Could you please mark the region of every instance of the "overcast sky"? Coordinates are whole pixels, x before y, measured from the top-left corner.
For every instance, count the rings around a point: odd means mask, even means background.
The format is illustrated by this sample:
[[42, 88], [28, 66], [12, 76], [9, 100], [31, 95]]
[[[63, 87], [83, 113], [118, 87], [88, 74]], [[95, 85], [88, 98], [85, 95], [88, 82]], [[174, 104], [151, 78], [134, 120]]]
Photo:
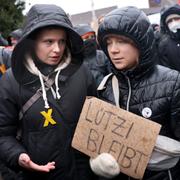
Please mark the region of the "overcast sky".
[[[48, 4], [54, 4], [58, 5], [64, 9], [66, 13], [68, 13], [71, 15], [80, 13], [88, 11], [90, 11], [92, 8], [91, 3], [92, 5], [92, 1], [94, 2], [94, 9], [98, 9], [107, 7], [114, 6], [115, 5], [119, 7], [126, 6], [130, 5], [135, 6], [139, 8], [147, 8], [149, 7], [148, 0], [26, 0], [26, 8], [24, 12], [25, 15], [32, 5], [37, 4], [43, 4], [41, 3]], [[153, 14], [150, 18], [151, 23], [159, 23], [160, 15], [158, 14], [154, 15]]]
[[[61, 6], [66, 12], [67, 13], [71, 14], [70, 15], [84, 12], [92, 10], [91, 9], [92, 0], [25, 0], [26, 2], [26, 8], [24, 12], [25, 15], [32, 5], [41, 3], [48, 4], [55, 4]], [[106, 7], [108, 7], [116, 5], [119, 7], [130, 5], [132, 5], [141, 8], [147, 8], [148, 6], [148, 0], [93, 0], [94, 2], [94, 9], [98, 9]]]

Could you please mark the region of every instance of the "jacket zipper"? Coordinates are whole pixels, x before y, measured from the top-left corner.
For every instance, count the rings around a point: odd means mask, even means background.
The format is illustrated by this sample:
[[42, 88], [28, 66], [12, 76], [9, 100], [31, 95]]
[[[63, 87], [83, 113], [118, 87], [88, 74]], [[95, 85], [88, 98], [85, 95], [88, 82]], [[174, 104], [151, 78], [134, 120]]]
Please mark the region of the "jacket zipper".
[[[132, 90], [130, 80], [128, 76], [125, 76], [127, 80], [128, 84], [128, 97], [126, 106], [126, 110], [129, 111], [129, 107], [130, 101]], [[172, 171], [168, 170], [168, 174], [169, 180], [172, 180], [172, 177], [171, 172]], [[131, 180], [130, 176], [129, 178], [128, 176], [128, 180]]]
[[128, 97], [126, 106], [126, 110], [129, 111], [129, 107], [131, 95], [132, 92], [130, 80], [128, 76], [125, 76], [128, 82]]

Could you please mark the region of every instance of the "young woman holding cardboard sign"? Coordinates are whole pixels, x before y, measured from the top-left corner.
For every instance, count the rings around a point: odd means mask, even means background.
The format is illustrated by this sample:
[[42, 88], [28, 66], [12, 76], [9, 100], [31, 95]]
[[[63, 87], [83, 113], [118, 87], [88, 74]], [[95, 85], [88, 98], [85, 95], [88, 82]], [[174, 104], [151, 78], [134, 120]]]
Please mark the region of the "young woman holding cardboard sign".
[[[154, 45], [154, 36], [152, 27], [146, 15], [140, 10], [134, 7], [124, 7], [126, 8], [116, 9], [105, 16], [103, 21], [100, 25], [98, 31], [98, 40], [102, 49], [109, 58], [111, 63], [112, 74], [108, 75], [100, 85], [98, 89], [101, 98], [113, 104], [136, 114], [152, 120], [162, 125], [160, 134], [167, 139], [163, 142], [167, 143], [166, 152], [175, 151], [171, 146], [180, 139], [180, 76], [178, 72], [164, 67], [155, 65], [156, 59]], [[176, 163], [164, 167], [164, 163], [161, 167], [154, 167], [154, 169], [147, 169], [142, 180], [176, 180], [180, 179], [180, 164], [177, 159]], [[102, 169], [106, 163], [104, 154], [98, 156], [98, 157], [90, 161], [91, 167], [95, 173], [105, 177], [117, 179], [117, 180], [124, 179], [126, 180], [133, 179], [121, 173], [117, 164], [112, 157], [108, 157], [109, 161], [113, 160], [112, 167], [114, 167], [114, 171], [110, 171], [109, 168]], [[171, 164], [171, 159], [169, 159], [167, 163]], [[168, 141], [170, 137], [172, 141]], [[165, 155], [172, 155], [168, 153]]]

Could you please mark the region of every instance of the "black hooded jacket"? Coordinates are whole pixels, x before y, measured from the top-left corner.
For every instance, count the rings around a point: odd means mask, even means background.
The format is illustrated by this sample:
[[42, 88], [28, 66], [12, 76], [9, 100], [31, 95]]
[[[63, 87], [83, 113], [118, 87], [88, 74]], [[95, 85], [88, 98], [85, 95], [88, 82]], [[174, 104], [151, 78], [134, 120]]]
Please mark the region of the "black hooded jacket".
[[[144, 117], [161, 124], [162, 126], [160, 134], [167, 136], [174, 139], [180, 140], [180, 77], [178, 72], [159, 65], [155, 65], [156, 57], [154, 54], [154, 39], [152, 26], [146, 16], [143, 12], [134, 7], [127, 7], [115, 10], [109, 13], [104, 17], [104, 21], [100, 24], [98, 32], [98, 40], [101, 47], [108, 57], [107, 45], [105, 39], [106, 39], [106, 35], [111, 34], [123, 35], [133, 40], [137, 46], [140, 52], [139, 63], [135, 68], [125, 71], [121, 71], [117, 69], [112, 65], [112, 70], [118, 79], [119, 83], [119, 101], [120, 107], [136, 114], [140, 116], [144, 115], [145, 108], [149, 108], [150, 116]], [[112, 88], [112, 82], [110, 77], [105, 86], [106, 87], [99, 92], [99, 97], [115, 105], [115, 101]], [[168, 171], [152, 171], [146, 170], [143, 180], [168, 180]], [[176, 180], [180, 179], [180, 171], [178, 166], [171, 169], [172, 179]], [[128, 179], [128, 177], [121, 172], [115, 179], [117, 180], [122, 179]]]
[[159, 41], [158, 50], [159, 57], [158, 64], [180, 71], [180, 34], [180, 30], [175, 33], [171, 32], [168, 27], [166, 21], [167, 16], [168, 16], [171, 14], [176, 14], [180, 15], [180, 5], [177, 4], [167, 8], [163, 11], [162, 10], [161, 17], [161, 37]]
[[[34, 5], [30, 10], [27, 16], [21, 39], [14, 49], [12, 56], [12, 69], [8, 70], [1, 79], [0, 98], [0, 158], [9, 166], [17, 170], [22, 170], [22, 179], [36, 180], [34, 179], [53, 180], [76, 180], [83, 179], [85, 180], [92, 179], [89, 164], [89, 158], [72, 148], [71, 143], [74, 131], [80, 115], [83, 104], [87, 95], [95, 95], [95, 85], [92, 77], [88, 70], [82, 65], [81, 51], [83, 42], [78, 34], [74, 31], [71, 23], [67, 17], [66, 13], [59, 7], [54, 5], [41, 5]], [[69, 41], [69, 47], [72, 57], [71, 62], [66, 68], [61, 71], [58, 78], [59, 88], [59, 92], [61, 96], [60, 100], [54, 99], [52, 92], [48, 89], [47, 94], [47, 99], [50, 106], [48, 110], [44, 108], [44, 102], [41, 96], [29, 109], [20, 121], [18, 116], [21, 108], [36, 92], [41, 86], [38, 76], [30, 73], [25, 66], [24, 63], [28, 50], [29, 36], [36, 30], [50, 25], [54, 25], [64, 28], [67, 33]], [[49, 173], [41, 173], [31, 172], [19, 167], [18, 162], [18, 158], [21, 153], [27, 153], [30, 157], [32, 161], [40, 165], [43, 165], [49, 162], [55, 161], [55, 169]], [[49, 111], [49, 118], [54, 120], [55, 124], [49, 122], [44, 115], [43, 117], [43, 111], [46, 115]], [[16, 137], [18, 128], [22, 131], [21, 136], [21, 140], [17, 140]], [[54, 78], [55, 74], [52, 71], [48, 76]], [[53, 84], [53, 88], [55, 89], [55, 84]]]

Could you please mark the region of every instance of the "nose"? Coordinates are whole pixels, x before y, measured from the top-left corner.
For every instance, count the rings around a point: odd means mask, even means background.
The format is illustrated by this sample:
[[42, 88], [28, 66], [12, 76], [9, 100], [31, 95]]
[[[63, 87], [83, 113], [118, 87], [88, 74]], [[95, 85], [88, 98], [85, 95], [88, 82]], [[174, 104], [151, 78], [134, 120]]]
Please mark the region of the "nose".
[[117, 44], [118, 43], [112, 43], [110, 47], [109, 48], [109, 49], [111, 53], [115, 53], [119, 52], [119, 48]]
[[55, 52], [60, 52], [61, 49], [59, 44], [58, 43], [54, 43], [53, 50]]

